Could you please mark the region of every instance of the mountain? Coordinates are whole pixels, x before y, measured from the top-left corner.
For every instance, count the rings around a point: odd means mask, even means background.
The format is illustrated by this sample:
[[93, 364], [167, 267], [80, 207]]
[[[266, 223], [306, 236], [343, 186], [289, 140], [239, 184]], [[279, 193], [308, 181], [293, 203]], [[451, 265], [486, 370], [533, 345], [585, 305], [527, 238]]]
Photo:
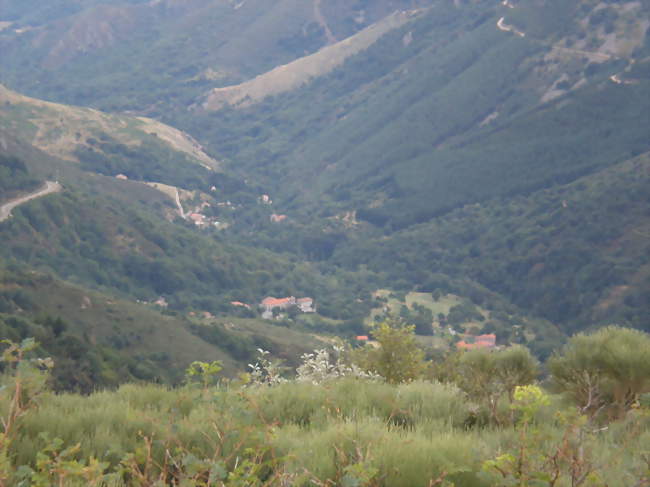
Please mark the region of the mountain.
[[[364, 263], [398, 281], [428, 290], [437, 273], [471, 278], [536, 315], [545, 317], [570, 332], [598, 324], [615, 322], [646, 328], [647, 248], [643, 210], [648, 190], [645, 163], [650, 146], [646, 133], [650, 122], [650, 24], [648, 3], [541, 2], [467, 3], [433, 2], [429, 9], [383, 37], [333, 71], [289, 91], [249, 104], [198, 109], [186, 126], [219, 149], [225, 158], [237, 161], [237, 171], [270, 186], [282, 206], [308, 227], [315, 217], [355, 222], [329, 251], [351, 270]], [[562, 203], [570, 194], [574, 202], [564, 214]]]
[[181, 177], [187, 181], [192, 173], [205, 179], [205, 172], [218, 169], [218, 162], [206, 154], [195, 140], [183, 132], [149, 118], [109, 115], [92, 109], [68, 106], [29, 98], [0, 86], [0, 129], [17, 134], [36, 147], [55, 157], [80, 164], [82, 168], [109, 175], [125, 174], [130, 178], [168, 181], [177, 170], [179, 159], [198, 167], [188, 168]]
[[[348, 288], [339, 288], [337, 280], [324, 275], [321, 269], [280, 255], [225, 242], [217, 228], [198, 228], [189, 216], [200, 211], [206, 222], [218, 221], [224, 228], [243, 211], [261, 208], [255, 189], [222, 173], [217, 163], [203, 152], [189, 135], [149, 119], [105, 114], [97, 111], [26, 98], [2, 87], [0, 110], [0, 233], [3, 243], [0, 253], [0, 327], [4, 336], [16, 340], [35, 335], [57, 362], [54, 381], [57, 388], [72, 388], [87, 392], [101, 386], [111, 386], [130, 379], [179, 382], [187, 365], [194, 360], [221, 360], [228, 376], [244, 370], [260, 347], [292, 363], [302, 353], [323, 343], [305, 326], [292, 330], [257, 319], [256, 304], [268, 294], [297, 294], [349, 305], [363, 294], [348, 295]], [[45, 180], [56, 190], [47, 194], [39, 190]], [[230, 301], [250, 302], [249, 308], [236, 309]], [[350, 333], [343, 325], [337, 332]], [[163, 180], [180, 186], [158, 183]]]
[[[239, 312], [230, 302], [256, 303], [266, 296], [313, 296], [318, 304], [318, 315], [286, 318], [286, 332], [311, 345], [310, 333], [364, 334], [388, 295], [403, 317], [462, 325], [460, 331], [497, 332], [500, 342], [525, 342], [540, 356], [547, 356], [567, 334], [612, 322], [647, 329], [649, 248], [647, 214], [650, 93], [650, 3], [583, 0], [360, 0], [300, 1], [228, 0], [158, 1], [58, 0], [52, 3], [0, 0], [0, 83], [0, 133], [4, 157], [0, 161], [0, 201], [37, 188], [45, 181], [60, 181], [64, 190], [21, 206], [0, 227], [4, 243], [0, 255], [5, 262], [51, 276], [63, 283], [130, 302], [165, 300], [180, 325], [206, 341], [212, 334], [185, 321], [191, 313], [209, 312], [225, 323]], [[265, 329], [249, 312], [250, 326]], [[413, 305], [425, 301], [428, 312]]]
[[259, 102], [270, 96], [276, 95], [294, 90], [316, 78], [323, 76], [340, 66], [349, 58], [366, 49], [387, 33], [407, 23], [413, 16], [417, 15], [417, 11], [402, 11], [389, 15], [385, 18], [350, 37], [323, 48], [315, 53], [298, 59], [288, 64], [277, 67], [270, 71], [238, 85], [213, 89], [207, 96], [202, 108], [212, 111], [228, 106], [235, 106], [240, 107]]
[[[468, 205], [425, 223], [378, 238], [358, 238], [339, 249], [334, 258], [346, 266], [366, 265], [372, 269], [386, 269], [394, 280], [408, 279], [427, 290], [449, 291], [449, 284], [435, 276], [440, 272], [470, 278], [510, 299], [522, 308], [558, 324], [569, 333], [600, 325], [622, 323], [648, 331], [647, 319], [650, 303], [650, 221], [647, 213], [650, 191], [650, 152], [614, 165], [568, 184], [559, 185], [527, 195]], [[385, 262], [395, 262], [388, 270]]]
[[[359, 215], [383, 226], [402, 227], [418, 223], [462, 205], [494, 197], [522, 194], [570, 180], [649, 149], [646, 134], [648, 90], [646, 24], [647, 8], [640, 4], [624, 8], [610, 7], [614, 32], [606, 33], [601, 10], [582, 12], [583, 2], [562, 2], [566, 5], [537, 7], [530, 1], [510, 7], [487, 2], [457, 7], [448, 2], [437, 2], [425, 14], [390, 33], [332, 73], [287, 94], [271, 97], [255, 106], [221, 110], [214, 115], [197, 113], [205, 121], [191, 121], [194, 132], [205, 130], [204, 137], [251, 174], [281, 182], [284, 201], [294, 207], [329, 207], [361, 211]], [[524, 29], [529, 23], [538, 27], [523, 37], [503, 28], [501, 18], [510, 18]], [[572, 24], [553, 23], [543, 17], [545, 9], [553, 9], [556, 16], [571, 15]]]
[[0, 47], [3, 53], [1, 83], [19, 87], [22, 92], [42, 98], [58, 100], [68, 104], [89, 105], [106, 110], [138, 110], [164, 116], [169, 107], [184, 105], [194, 96], [210, 88], [240, 82], [344, 39], [383, 18], [397, 9], [409, 8], [427, 2], [408, 0], [339, 0], [323, 2], [319, 0], [284, 0], [269, 2], [265, 0], [195, 0], [188, 2], [173, 0], [149, 1], [129, 0], [125, 1], [105, 0], [77, 2], [72, 0], [59, 0], [45, 4], [41, 2], [4, 0], [0, 5], [1, 18]]
[[226, 320], [208, 316], [191, 316], [170, 312], [159, 304], [136, 302], [74, 285], [47, 274], [20, 271], [15, 264], [4, 268], [0, 267], [0, 330], [3, 337], [16, 341], [34, 336], [41, 344], [41, 351], [55, 359], [53, 385], [58, 390], [76, 390], [87, 394], [101, 387], [114, 387], [125, 381], [153, 381], [171, 384], [180, 383], [189, 364], [197, 359], [209, 361], [218, 360], [223, 364], [225, 376], [236, 376], [255, 358], [260, 347], [293, 364], [300, 354], [323, 344], [321, 340], [305, 333], [254, 320], [231, 317]]

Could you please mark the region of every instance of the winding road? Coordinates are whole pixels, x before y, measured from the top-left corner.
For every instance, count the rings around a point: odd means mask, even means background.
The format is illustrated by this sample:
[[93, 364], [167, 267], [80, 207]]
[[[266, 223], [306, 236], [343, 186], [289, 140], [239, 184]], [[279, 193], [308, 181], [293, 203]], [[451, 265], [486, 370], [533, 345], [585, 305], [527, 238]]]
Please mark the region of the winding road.
[[62, 187], [58, 182], [46, 181], [42, 187], [35, 191], [26, 195], [13, 199], [1, 205], [0, 206], [0, 223], [6, 220], [11, 216], [11, 212], [15, 207], [37, 198], [53, 193], [61, 191]]
[[180, 195], [178, 189], [179, 188], [175, 188], [175, 201], [177, 205], [180, 216], [184, 219], [187, 219], [187, 216], [184, 211], [180, 200]]
[[321, 27], [324, 31], [329, 45], [336, 44], [337, 40], [330, 29], [326, 19], [321, 10], [321, 0], [314, 0], [314, 14], [316, 21]]

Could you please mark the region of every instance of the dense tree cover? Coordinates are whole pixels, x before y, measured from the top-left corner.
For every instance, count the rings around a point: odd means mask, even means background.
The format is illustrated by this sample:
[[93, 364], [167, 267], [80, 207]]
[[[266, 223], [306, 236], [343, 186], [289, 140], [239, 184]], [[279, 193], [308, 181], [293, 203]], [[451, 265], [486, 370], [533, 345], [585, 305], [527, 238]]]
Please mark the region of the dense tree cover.
[[[494, 26], [506, 7], [487, 2], [459, 6], [443, 1], [408, 25], [388, 35], [336, 71], [297, 90], [242, 110], [229, 108], [212, 115], [195, 110], [208, 88], [232, 82], [294, 57], [303, 37], [311, 51], [324, 41], [318, 27], [301, 23], [306, 3], [289, 20], [291, 35], [270, 41], [248, 58], [227, 42], [204, 56], [205, 45], [215, 45], [214, 36], [229, 36], [234, 31], [198, 27], [191, 43], [181, 29], [140, 30], [138, 40], [118, 29], [106, 57], [84, 56], [75, 60], [50, 59], [45, 49], [32, 57], [34, 31], [19, 39], [11, 30], [0, 32], [0, 50], [14, 55], [3, 57], [3, 81], [27, 80], [25, 86], [67, 101], [100, 103], [104, 108], [141, 108], [183, 126], [226, 159], [227, 173], [211, 173], [176, 157], [151, 136], [137, 149], [101, 135], [76, 150], [83, 169], [111, 176], [121, 171], [133, 179], [150, 179], [208, 192], [213, 185], [240, 208], [229, 213], [229, 232], [199, 234], [189, 224], [165, 222], [134, 194], [128, 204], [109, 186], [94, 194], [72, 177], [67, 192], [20, 208], [14, 219], [2, 225], [2, 257], [20, 265], [48, 269], [69, 280], [147, 301], [165, 295], [172, 312], [192, 309], [231, 314], [231, 299], [253, 304], [266, 295], [308, 295], [316, 298], [321, 317], [289, 316], [285, 324], [345, 335], [366, 331], [362, 322], [372, 307], [371, 292], [380, 287], [456, 294], [466, 299], [441, 318], [441, 323], [457, 328], [469, 320], [478, 322], [483, 333], [496, 333], [500, 344], [525, 343], [542, 359], [564, 338], [552, 322], [569, 332], [615, 322], [647, 330], [648, 293], [647, 158], [624, 162], [647, 150], [648, 64], [643, 59], [648, 40], [632, 54], [640, 60], [624, 72], [627, 60], [615, 59], [597, 64], [581, 59], [548, 62], [549, 45], [568, 33], [567, 46], [576, 40], [578, 19], [598, 30], [618, 27], [613, 5], [593, 12], [587, 2], [552, 2], [529, 2], [509, 13], [509, 21], [528, 31], [526, 38], [505, 34]], [[221, 327], [191, 329], [206, 341], [226, 343], [239, 358], [248, 357], [257, 340], [236, 340]], [[416, 306], [401, 313], [422, 336], [431, 334], [432, 312]], [[0, 306], [13, 314], [30, 297], [15, 289], [0, 297]], [[540, 96], [553, 84], [566, 89], [584, 78], [583, 86], [541, 105]], [[226, 3], [204, 12], [206, 22], [239, 15]], [[172, 12], [161, 6], [155, 13], [163, 26], [171, 26], [185, 7]], [[55, 312], [48, 324], [56, 341], [66, 335]], [[278, 2], [271, 24], [281, 23], [292, 2]], [[43, 22], [45, 14], [30, 19], [15, 7], [11, 17], [25, 24]], [[248, 1], [245, 9], [258, 7], [259, 19], [274, 6]], [[289, 214], [286, 224], [273, 224], [268, 217], [275, 211]], [[256, 203], [260, 193], [271, 193], [275, 206], [266, 207]], [[125, 347], [131, 339], [117, 333], [113, 338], [115, 348]], [[55, 38], [69, 26], [68, 19], [46, 35]], [[628, 76], [634, 83], [614, 83], [610, 75]], [[269, 30], [256, 29], [241, 29], [262, 39]], [[359, 26], [339, 24], [334, 32], [350, 32]], [[231, 71], [235, 58], [246, 59], [247, 66]], [[59, 81], [44, 83], [42, 65], [50, 67], [45, 75]], [[560, 72], [570, 79], [555, 84]], [[357, 7], [370, 10], [366, 2], [354, 2]], [[485, 320], [478, 306], [490, 312]]]
[[[349, 310], [365, 307], [352, 304], [356, 298], [363, 298], [364, 285], [354, 274], [342, 272], [334, 276], [326, 276], [327, 271], [261, 250], [250, 250], [223, 242], [216, 236], [197, 234], [195, 230], [168, 222], [127, 205], [117, 199], [67, 191], [61, 195], [34, 202], [16, 210], [14, 218], [5, 222], [0, 230], [5, 237], [2, 256], [33, 267], [50, 269], [66, 279], [149, 300], [161, 295], [167, 296], [171, 306], [177, 309], [194, 308], [216, 312], [230, 309], [232, 299], [256, 305], [264, 296], [310, 296], [333, 306], [338, 302]], [[333, 308], [330, 313], [336, 318], [349, 318], [343, 308]]]
[[14, 156], [5, 154], [0, 154], [0, 202], [20, 192], [27, 191], [38, 186], [39, 181], [30, 173], [28, 168], [22, 160]]
[[[647, 156], [642, 156], [571, 184], [536, 192], [526, 197], [492, 201], [479, 205], [469, 205], [424, 225], [374, 240], [364, 237], [348, 240], [347, 246], [339, 248], [333, 259], [347, 266], [363, 265], [388, 272], [392, 280], [406, 280], [427, 290], [432, 287], [448, 288], [449, 279], [435, 278], [438, 273], [472, 278], [491, 290], [501, 293], [523, 308], [558, 324], [566, 331], [581, 330], [595, 322], [600, 324], [619, 323], [647, 330], [647, 287], [650, 241], [646, 233], [649, 178]], [[389, 268], [384, 264], [390, 259], [393, 263]]]
[[[391, 34], [329, 76], [319, 79], [295, 92], [275, 97], [248, 109], [226, 109], [212, 115], [179, 116], [178, 121], [236, 161], [247, 177], [264, 181], [282, 190], [284, 202], [297, 212], [320, 214], [355, 208], [360, 218], [391, 230], [426, 221], [459, 206], [494, 197], [508, 197], [564, 183], [649, 149], [643, 133], [648, 85], [645, 77], [622, 89], [607, 77], [625, 68], [625, 61], [600, 64], [598, 73], [590, 73], [584, 60], [567, 61], [566, 70], [578, 78], [584, 74], [588, 84], [570, 95], [571, 103], [558, 99], [539, 107], [539, 97], [527, 88], [545, 89], [547, 81], [541, 74], [553, 67], [541, 58], [547, 48], [542, 40], [504, 36], [494, 27], [499, 15], [486, 4], [463, 10], [446, 3], [438, 5], [426, 16]], [[553, 17], [565, 17], [563, 4], [569, 3], [569, 14], [578, 2], [555, 2]], [[536, 3], [525, 16], [534, 17], [542, 10]], [[413, 39], [406, 47], [401, 40], [409, 32]], [[495, 123], [482, 123], [489, 115], [497, 116]], [[576, 18], [569, 15], [572, 30]], [[502, 73], [515, 73], [505, 78]]]
[[170, 148], [158, 140], [156, 136], [145, 136], [144, 141], [140, 145], [132, 147], [119, 143], [107, 134], [100, 134], [97, 139], [91, 137], [88, 141], [89, 146], [81, 146], [74, 151], [76, 156], [80, 160], [82, 168], [89, 171], [110, 176], [124, 174], [130, 179], [142, 181], [154, 181], [191, 189], [199, 188], [205, 190], [209, 189], [210, 171], [194, 162], [187, 156]]
[[[526, 38], [504, 37], [494, 28], [499, 12], [473, 4], [471, 13], [442, 5], [401, 30], [388, 35], [339, 70], [292, 93], [278, 96], [246, 109], [226, 109], [214, 114], [197, 114], [178, 121], [238, 162], [238, 171], [265, 183], [274, 197], [300, 225], [281, 229], [259, 225], [247, 241], [267, 248], [286, 249], [306, 257], [336, 263], [355, 270], [363, 263], [378, 273], [390, 273], [389, 287], [429, 289], [434, 273], [470, 279], [502, 295], [529, 313], [554, 322], [570, 333], [597, 323], [616, 323], [645, 328], [648, 250], [643, 209], [648, 195], [647, 165], [642, 157], [631, 165], [624, 162], [647, 150], [648, 83], [642, 46], [632, 56], [638, 59], [628, 75], [623, 59], [594, 65], [577, 58], [566, 62], [566, 75], [588, 81], [582, 88], [544, 104], [523, 86], [546, 89], [548, 81], [530, 73], [552, 72], [552, 66], [539, 58], [547, 49], [546, 42], [569, 34], [571, 42], [585, 34], [574, 23], [593, 8], [584, 2], [553, 2], [545, 7], [526, 1], [520, 8], [506, 11], [514, 23], [532, 31]], [[540, 327], [538, 337], [542, 356], [550, 353], [554, 339]], [[330, 223], [354, 212], [357, 222], [353, 230]], [[636, 80], [621, 86], [608, 77], [616, 72]], [[499, 328], [499, 336], [510, 333], [511, 325]], [[414, 39], [405, 46], [402, 40], [409, 32]], [[482, 123], [489, 115], [497, 115], [496, 122]]]

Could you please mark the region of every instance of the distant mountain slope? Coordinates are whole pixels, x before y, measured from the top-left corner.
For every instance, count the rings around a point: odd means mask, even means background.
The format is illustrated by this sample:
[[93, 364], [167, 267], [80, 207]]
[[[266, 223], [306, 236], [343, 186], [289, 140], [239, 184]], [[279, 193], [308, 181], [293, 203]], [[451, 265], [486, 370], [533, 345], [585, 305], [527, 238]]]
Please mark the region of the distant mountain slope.
[[[276, 183], [284, 202], [297, 212], [360, 210], [358, 216], [386, 228], [400, 228], [426, 220], [464, 204], [498, 196], [509, 197], [567, 181], [649, 150], [647, 131], [650, 110], [649, 5], [638, 3], [611, 6], [603, 20], [599, 5], [575, 0], [570, 2], [512, 2], [514, 8], [488, 1], [462, 6], [438, 2], [423, 17], [388, 34], [330, 74], [298, 89], [239, 112], [223, 111], [187, 122], [194, 132], [218, 145], [225, 155], [237, 161], [237, 169], [259, 181]], [[515, 25], [524, 36], [502, 27]]]
[[350, 57], [367, 48], [385, 34], [403, 25], [417, 15], [417, 11], [397, 12], [388, 16], [358, 33], [346, 39], [327, 46], [315, 53], [278, 67], [253, 79], [237, 85], [213, 89], [207, 96], [201, 107], [207, 110], [218, 110], [228, 105], [237, 107], [246, 106], [260, 101], [267, 97], [287, 92], [298, 88], [317, 77], [325, 75], [341, 65]]
[[152, 136], [160, 140], [160, 145], [169, 151], [177, 151], [190, 162], [201, 165], [211, 170], [218, 169], [218, 163], [204, 152], [199, 144], [188, 135], [174, 128], [148, 118], [106, 114], [89, 108], [75, 107], [43, 101], [21, 95], [0, 85], [0, 127], [21, 135], [40, 149], [56, 157], [79, 163], [79, 148], [97, 146], [96, 139], [105, 139], [109, 137], [119, 144], [136, 148], [143, 145], [144, 141], [151, 142]]
[[0, 7], [0, 50], [3, 54], [0, 64], [0, 83], [37, 97], [79, 105], [89, 105], [110, 111], [136, 109], [158, 116], [165, 115], [171, 106], [179, 107], [213, 87], [236, 84], [311, 53], [334, 41], [343, 40], [395, 11], [429, 4], [432, 0], [330, 0], [323, 2], [316, 0], [194, 0], [190, 3], [171, 0], [149, 1], [110, 0], [37, 2], [18, 0], [2, 0]]
[[[603, 2], [596, 0], [357, 0], [305, 1], [301, 0], [87, 1], [57, 0], [51, 20], [43, 3], [0, 0], [10, 14], [0, 25], [0, 82], [57, 100], [154, 115], [184, 130], [184, 134], [140, 118], [33, 102], [5, 90], [6, 104], [0, 104], [0, 128], [30, 142], [15, 150], [30, 169], [21, 177], [42, 181], [60, 173], [65, 192], [21, 206], [12, 218], [0, 224], [1, 258], [19, 266], [51, 272], [69, 281], [129, 299], [166, 298], [172, 311], [200, 310], [228, 314], [233, 300], [253, 303], [266, 295], [311, 295], [326, 316], [345, 323], [346, 331], [360, 330], [378, 286], [399, 292], [443, 290], [491, 306], [503, 332], [525, 341], [524, 322], [535, 323], [536, 349], [548, 353], [557, 340], [545, 340], [550, 320], [567, 333], [612, 321], [647, 329], [649, 280], [647, 211], [650, 110], [650, 2]], [[220, 202], [214, 214], [230, 218], [228, 230], [198, 231], [191, 222], [173, 219], [178, 214], [177, 187], [193, 206]], [[206, 169], [194, 138], [220, 159], [219, 172]], [[419, 9], [423, 13], [401, 24], [402, 11]], [[339, 324], [315, 320], [314, 328], [335, 329]], [[30, 144], [68, 160], [49, 158]], [[163, 192], [141, 183], [155, 181]], [[207, 111], [199, 108], [212, 92]]]
[[420, 284], [439, 272], [471, 278], [511, 299], [516, 304], [536, 315], [545, 317], [570, 332], [597, 325], [616, 323], [649, 330], [650, 296], [650, 216], [647, 210], [650, 203], [650, 152], [569, 183], [528, 195], [491, 201], [460, 208], [430, 222], [378, 239], [363, 237], [337, 253], [335, 260], [346, 265], [356, 266], [362, 264], [391, 273], [394, 280], [408, 279]]

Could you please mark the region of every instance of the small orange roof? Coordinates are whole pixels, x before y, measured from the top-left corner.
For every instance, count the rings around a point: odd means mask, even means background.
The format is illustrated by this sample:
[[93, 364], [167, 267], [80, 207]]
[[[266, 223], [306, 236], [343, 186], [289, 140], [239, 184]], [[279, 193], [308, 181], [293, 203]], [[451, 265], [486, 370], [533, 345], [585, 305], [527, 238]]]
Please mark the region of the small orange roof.
[[496, 335], [494, 334], [483, 334], [485, 335], [480, 335], [475, 337], [475, 342], [488, 343], [495, 344], [496, 342]]
[[270, 220], [273, 222], [277, 222], [276, 223], [284, 221], [287, 217], [286, 215], [280, 214], [273, 214], [270, 216]]
[[369, 337], [365, 335], [359, 335], [361, 336], [356, 336], [356, 340], [359, 341], [368, 341], [369, 339]]
[[262, 301], [262, 305], [267, 306], [281, 306], [285, 305], [290, 304], [291, 300], [290, 296], [286, 298], [281, 298], [267, 297]]
[[455, 345], [459, 349], [469, 350], [483, 348], [491, 348], [495, 347], [496, 343], [496, 334], [486, 334], [473, 337], [474, 341], [472, 343], [468, 343], [464, 341], [460, 341]]

